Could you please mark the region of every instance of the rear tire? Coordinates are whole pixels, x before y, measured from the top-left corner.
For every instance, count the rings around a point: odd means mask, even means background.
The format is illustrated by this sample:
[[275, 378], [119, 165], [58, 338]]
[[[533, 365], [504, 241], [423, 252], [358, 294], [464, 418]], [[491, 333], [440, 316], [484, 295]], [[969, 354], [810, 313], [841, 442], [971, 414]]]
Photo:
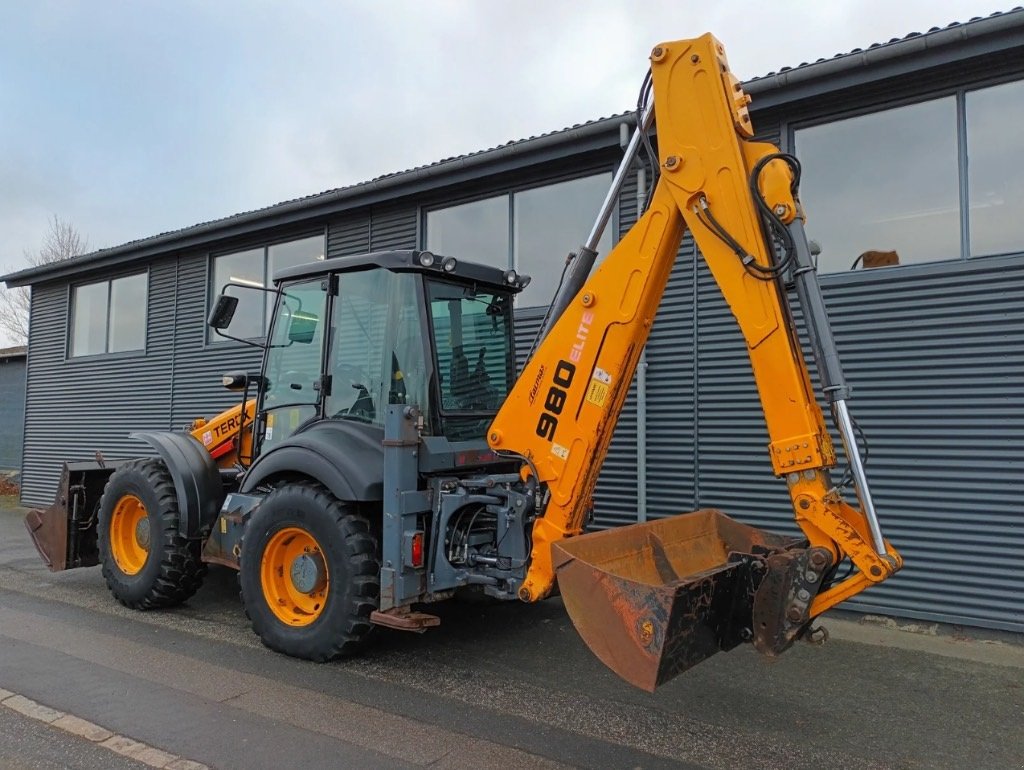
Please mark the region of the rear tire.
[[242, 598], [253, 629], [267, 647], [287, 655], [320, 662], [357, 653], [365, 648], [375, 628], [370, 622], [370, 613], [379, 606], [380, 564], [377, 541], [367, 519], [339, 501], [325, 488], [310, 481], [279, 486], [266, 497], [247, 522], [240, 555], [240, 578]]
[[200, 558], [202, 541], [184, 539], [179, 533], [180, 515], [172, 477], [162, 460], [148, 459], [125, 463], [111, 474], [100, 501], [98, 517], [98, 542], [103, 575], [112, 594], [127, 607], [142, 610], [178, 605], [191, 597], [201, 586], [207, 568]]

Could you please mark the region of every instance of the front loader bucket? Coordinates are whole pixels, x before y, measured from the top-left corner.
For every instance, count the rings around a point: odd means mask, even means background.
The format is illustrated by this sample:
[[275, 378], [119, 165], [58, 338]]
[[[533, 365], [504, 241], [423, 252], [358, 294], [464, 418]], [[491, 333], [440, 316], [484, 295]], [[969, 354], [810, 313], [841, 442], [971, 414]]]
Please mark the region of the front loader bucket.
[[[576, 629], [597, 657], [626, 681], [649, 692], [720, 650], [725, 651], [754, 636], [754, 595], [763, 582], [788, 589], [789, 567], [807, 551], [789, 549], [797, 542], [738, 522], [717, 510], [707, 509], [673, 517], [569, 538], [552, 544], [552, 552], [560, 593]], [[764, 627], [772, 626], [776, 615], [784, 611], [774, 595], [789, 591], [771, 591]], [[778, 580], [770, 581], [765, 578], [776, 569], [771, 559], [778, 561]]]
[[50, 570], [56, 571], [98, 564], [98, 552], [96, 536], [96, 515], [100, 498], [107, 480], [119, 463], [86, 462], [64, 463], [60, 481], [54, 503], [46, 509], [33, 509], [25, 516], [25, 523], [34, 544]]

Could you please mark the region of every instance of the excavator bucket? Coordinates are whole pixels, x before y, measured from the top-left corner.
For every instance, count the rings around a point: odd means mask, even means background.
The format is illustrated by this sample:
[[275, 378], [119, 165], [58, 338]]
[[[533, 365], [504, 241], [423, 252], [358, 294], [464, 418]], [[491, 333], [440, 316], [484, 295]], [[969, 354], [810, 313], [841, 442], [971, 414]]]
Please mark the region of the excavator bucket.
[[106, 482], [119, 463], [85, 461], [64, 463], [55, 501], [49, 508], [32, 510], [25, 516], [25, 523], [34, 544], [50, 570], [56, 571], [98, 564], [98, 552], [96, 536], [96, 512]]
[[552, 544], [552, 554], [563, 602], [578, 632], [597, 657], [626, 681], [648, 692], [717, 652], [730, 650], [743, 641], [753, 641], [761, 653], [776, 654], [789, 646], [807, 627], [809, 601], [822, 581], [806, 564], [810, 554], [823, 566], [821, 549], [802, 549], [800, 541], [766, 532], [736, 521], [717, 510], [707, 509], [668, 518], [569, 538]]

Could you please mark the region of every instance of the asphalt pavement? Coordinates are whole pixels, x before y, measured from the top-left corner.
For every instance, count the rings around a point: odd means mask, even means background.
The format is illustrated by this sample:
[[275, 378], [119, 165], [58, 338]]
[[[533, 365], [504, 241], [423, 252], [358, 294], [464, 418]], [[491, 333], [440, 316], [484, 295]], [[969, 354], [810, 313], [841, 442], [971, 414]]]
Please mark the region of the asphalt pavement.
[[[837, 621], [831, 642], [823, 646], [798, 645], [775, 662], [764, 661], [749, 646], [714, 657], [650, 695], [630, 687], [604, 668], [580, 642], [557, 599], [536, 605], [446, 603], [436, 607], [442, 626], [423, 635], [383, 630], [372, 650], [360, 658], [319, 665], [295, 660], [265, 650], [247, 626], [232, 570], [214, 568], [200, 592], [182, 608], [143, 613], [126, 610], [110, 597], [97, 567], [50, 574], [40, 563], [15, 509], [0, 506], [0, 687], [168, 752], [215, 768], [304, 767], [532, 767], [655, 768], [659, 767], [854, 768], [1024, 768], [1024, 647], [1018, 643], [931, 636]], [[52, 727], [28, 724], [0, 710], [0, 767], [60, 767], [64, 738], [51, 736]], [[82, 762], [63, 766], [89, 767], [95, 746], [76, 738], [83, 746]]]
[[6, 770], [66, 770], [71, 767], [80, 770], [145, 770], [148, 766], [141, 762], [115, 754], [85, 739], [74, 736], [8, 708], [0, 708], [0, 766]]

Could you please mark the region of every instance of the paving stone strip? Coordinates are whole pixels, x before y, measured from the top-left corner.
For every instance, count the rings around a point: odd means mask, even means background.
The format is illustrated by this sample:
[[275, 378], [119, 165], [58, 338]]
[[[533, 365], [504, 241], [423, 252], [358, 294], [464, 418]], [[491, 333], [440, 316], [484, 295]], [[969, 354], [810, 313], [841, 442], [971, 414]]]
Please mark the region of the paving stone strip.
[[19, 713], [95, 743], [104, 748], [152, 767], [167, 770], [211, 770], [207, 765], [180, 757], [122, 735], [115, 734], [101, 726], [75, 716], [48, 707], [22, 695], [0, 688], [0, 704]]

